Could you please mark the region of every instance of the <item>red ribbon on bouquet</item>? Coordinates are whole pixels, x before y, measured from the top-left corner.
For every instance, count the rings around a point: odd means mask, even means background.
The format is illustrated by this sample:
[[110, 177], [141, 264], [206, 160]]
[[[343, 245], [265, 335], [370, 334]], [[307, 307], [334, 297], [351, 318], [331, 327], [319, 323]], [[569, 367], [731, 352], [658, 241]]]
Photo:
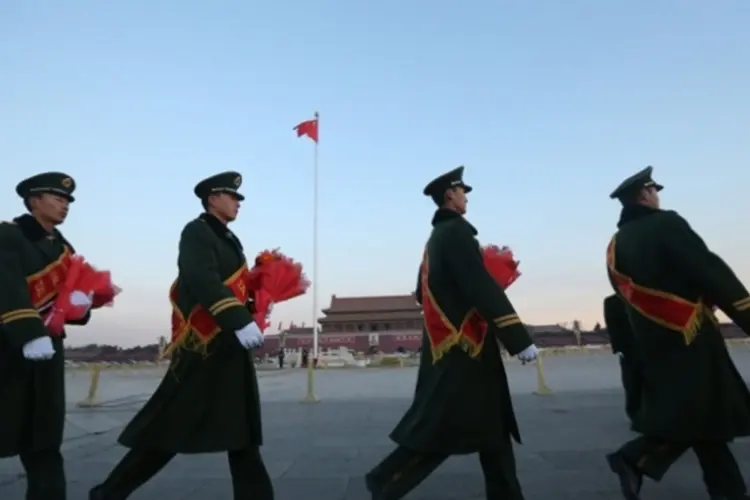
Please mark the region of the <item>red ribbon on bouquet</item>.
[[277, 249], [274, 250], [265, 250], [256, 257], [254, 267], [247, 273], [248, 287], [254, 294], [254, 320], [263, 332], [270, 324], [268, 317], [273, 304], [286, 301], [304, 294], [310, 286], [310, 282], [305, 275], [301, 264], [283, 254]]
[[52, 335], [62, 335], [66, 321], [83, 319], [89, 308], [84, 306], [76, 306], [71, 303], [71, 294], [75, 291], [79, 291], [91, 298], [92, 302], [91, 308], [97, 308], [112, 305], [115, 297], [122, 290], [112, 282], [110, 271], [99, 271], [91, 265], [80, 255], [74, 255], [71, 259], [65, 278], [59, 290], [51, 310], [45, 318], [45, 324]]
[[506, 246], [500, 247], [496, 245], [488, 245], [482, 248], [482, 255], [485, 266], [489, 273], [502, 288], [506, 289], [518, 279], [522, 274], [517, 270], [520, 262], [515, 260], [512, 250]]

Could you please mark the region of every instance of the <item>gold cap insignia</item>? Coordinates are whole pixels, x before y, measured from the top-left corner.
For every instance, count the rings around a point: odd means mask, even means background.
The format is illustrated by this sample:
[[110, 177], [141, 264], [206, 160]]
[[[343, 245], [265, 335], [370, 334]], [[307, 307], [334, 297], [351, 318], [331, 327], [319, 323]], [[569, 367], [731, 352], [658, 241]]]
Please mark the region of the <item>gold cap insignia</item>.
[[241, 185], [242, 181], [242, 177], [243, 176], [239, 175], [235, 177], [234, 182], [234, 184], [237, 188], [238, 187]]
[[68, 189], [72, 186], [73, 182], [71, 178], [69, 177], [65, 177], [61, 182], [62, 186], [67, 189]]

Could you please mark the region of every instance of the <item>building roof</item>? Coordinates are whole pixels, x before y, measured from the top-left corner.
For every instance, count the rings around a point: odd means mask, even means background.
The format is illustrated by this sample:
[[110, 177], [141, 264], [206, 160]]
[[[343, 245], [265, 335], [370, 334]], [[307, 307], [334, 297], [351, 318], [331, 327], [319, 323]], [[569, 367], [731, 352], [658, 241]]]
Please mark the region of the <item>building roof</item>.
[[404, 295], [366, 296], [358, 297], [338, 297], [332, 294], [330, 306], [322, 311], [326, 315], [337, 314], [351, 314], [379, 312], [408, 311], [421, 311], [421, 307], [417, 304], [416, 299], [414, 294], [406, 294]]
[[588, 345], [592, 345], [609, 344], [609, 338], [606, 331], [600, 330], [596, 332], [592, 331], [581, 332], [581, 344]]
[[337, 313], [318, 319], [321, 324], [343, 322], [363, 322], [365, 323], [373, 321], [410, 321], [422, 319], [422, 314], [420, 310], [414, 311], [377, 312], [343, 313]]
[[539, 333], [550, 334], [559, 334], [564, 335], [568, 334], [573, 333], [572, 330], [567, 329], [559, 325], [528, 325], [527, 323], [526, 327], [530, 334], [534, 335]]
[[280, 335], [313, 335], [313, 327], [308, 327], [294, 326], [289, 328], [285, 329], [278, 334]]

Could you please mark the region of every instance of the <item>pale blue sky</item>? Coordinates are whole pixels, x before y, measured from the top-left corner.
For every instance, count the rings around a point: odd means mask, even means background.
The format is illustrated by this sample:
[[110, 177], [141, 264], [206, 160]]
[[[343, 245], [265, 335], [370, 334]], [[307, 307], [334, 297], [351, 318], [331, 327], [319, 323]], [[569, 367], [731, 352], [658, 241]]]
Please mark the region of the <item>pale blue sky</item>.
[[[600, 318], [601, 299], [608, 291], [604, 268], [604, 251], [619, 209], [607, 196], [620, 180], [650, 163], [665, 187], [663, 204], [682, 212], [743, 277], [750, 278], [747, 225], [750, 147], [750, 1], [648, 0], [381, 1], [281, 0], [276, 2], [169, 0], [96, 1], [92, 0], [6, 0], [0, 3], [0, 166], [5, 194], [0, 198], [0, 217], [8, 219], [23, 209], [12, 188], [19, 179], [43, 170], [64, 170], [77, 178], [77, 201], [63, 231], [89, 261], [112, 270], [125, 291], [114, 309], [99, 313], [90, 327], [72, 331], [72, 342], [148, 343], [169, 329], [167, 289], [175, 274], [176, 244], [181, 227], [201, 210], [191, 191], [197, 180], [221, 170], [241, 170], [248, 199], [234, 228], [250, 253], [275, 246], [311, 264], [312, 142], [296, 138], [291, 127], [320, 110], [320, 303], [327, 306], [331, 295], [406, 293], [412, 289], [433, 206], [420, 192], [429, 179], [460, 164], [466, 165], [466, 181], [474, 186], [468, 217], [479, 228], [481, 241], [512, 245], [522, 263], [523, 276], [509, 292], [525, 322], [548, 323], [582, 318], [588, 326]], [[279, 306], [272, 321], [311, 321], [310, 296]]]

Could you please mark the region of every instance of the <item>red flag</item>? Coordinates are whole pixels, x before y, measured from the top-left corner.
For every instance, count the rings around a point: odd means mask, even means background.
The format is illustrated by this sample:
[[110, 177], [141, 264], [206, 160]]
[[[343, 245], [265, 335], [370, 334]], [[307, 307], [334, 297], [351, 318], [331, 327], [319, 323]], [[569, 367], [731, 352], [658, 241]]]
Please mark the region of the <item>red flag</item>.
[[304, 121], [295, 126], [294, 129], [297, 133], [297, 137], [307, 136], [317, 143], [318, 141], [318, 114], [316, 113], [314, 119], [310, 120]]

